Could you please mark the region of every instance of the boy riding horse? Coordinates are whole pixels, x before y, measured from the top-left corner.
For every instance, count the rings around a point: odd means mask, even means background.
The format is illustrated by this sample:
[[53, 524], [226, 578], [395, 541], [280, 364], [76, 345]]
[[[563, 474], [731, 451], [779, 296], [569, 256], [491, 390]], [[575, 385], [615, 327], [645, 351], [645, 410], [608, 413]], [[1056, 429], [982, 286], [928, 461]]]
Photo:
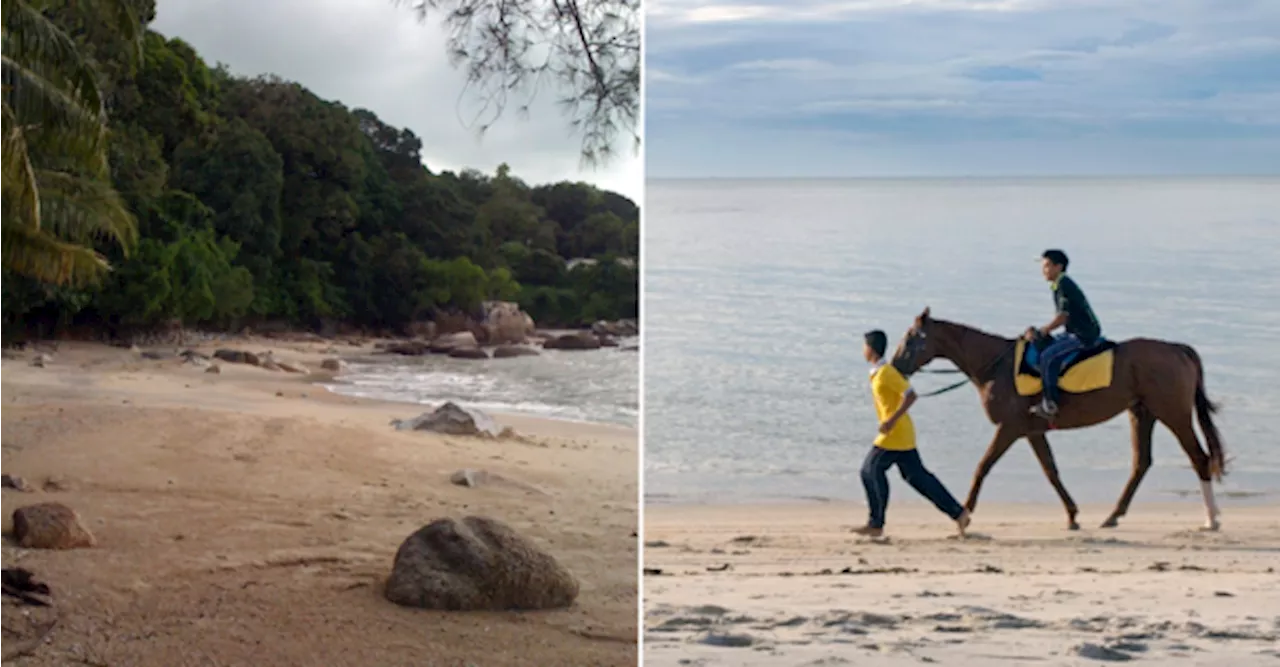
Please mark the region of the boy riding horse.
[[1066, 272], [1069, 261], [1063, 250], [1049, 249], [1042, 254], [1042, 272], [1046, 280], [1051, 283], [1056, 311], [1055, 317], [1041, 329], [1029, 328], [1024, 337], [1029, 343], [1033, 343], [1038, 337], [1050, 335], [1054, 330], [1065, 326], [1065, 332], [1057, 337], [1039, 354], [1043, 389], [1043, 400], [1041, 404], [1032, 408], [1032, 414], [1051, 422], [1058, 413], [1058, 395], [1057, 380], [1064, 364], [1071, 355], [1091, 348], [1101, 340], [1101, 330], [1099, 322], [1082, 290]]

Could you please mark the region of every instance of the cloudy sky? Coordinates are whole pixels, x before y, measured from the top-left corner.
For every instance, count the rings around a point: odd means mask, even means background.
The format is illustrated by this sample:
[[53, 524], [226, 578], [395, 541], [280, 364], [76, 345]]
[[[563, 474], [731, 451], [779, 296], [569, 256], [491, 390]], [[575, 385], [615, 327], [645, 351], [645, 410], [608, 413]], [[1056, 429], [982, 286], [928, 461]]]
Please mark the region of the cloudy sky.
[[1280, 0], [647, 0], [647, 160], [650, 176], [896, 176], [1280, 173]]
[[512, 110], [481, 139], [470, 126], [468, 98], [461, 99], [464, 77], [447, 63], [444, 32], [436, 26], [420, 24], [410, 11], [384, 0], [159, 0], [156, 20], [151, 27], [169, 37], [179, 37], [191, 43], [208, 63], [225, 62], [236, 74], [253, 75], [271, 73], [303, 84], [321, 97], [372, 110], [387, 123], [412, 129], [423, 140], [425, 161], [434, 171], [474, 167], [491, 174], [501, 162], [509, 163], [514, 174], [533, 184], [562, 180], [586, 181], [636, 198], [642, 193], [642, 161], [625, 138], [619, 145], [618, 157], [609, 165], [594, 169], [579, 165], [580, 139], [571, 134], [566, 120], [555, 106], [555, 95], [540, 95], [526, 120]]

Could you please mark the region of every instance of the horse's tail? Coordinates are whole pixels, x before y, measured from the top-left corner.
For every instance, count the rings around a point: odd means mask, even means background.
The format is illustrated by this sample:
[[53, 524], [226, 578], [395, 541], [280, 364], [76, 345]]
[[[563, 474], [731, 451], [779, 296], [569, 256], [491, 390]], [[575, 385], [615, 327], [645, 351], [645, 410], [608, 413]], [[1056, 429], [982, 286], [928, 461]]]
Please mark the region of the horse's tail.
[[1183, 345], [1182, 349], [1195, 365], [1197, 377], [1194, 401], [1197, 418], [1207, 444], [1210, 461], [1210, 472], [1219, 482], [1225, 473], [1225, 455], [1221, 436], [1211, 416], [1220, 410], [1220, 405], [1210, 400], [1205, 389], [1203, 364], [1197, 352], [1191, 346]]

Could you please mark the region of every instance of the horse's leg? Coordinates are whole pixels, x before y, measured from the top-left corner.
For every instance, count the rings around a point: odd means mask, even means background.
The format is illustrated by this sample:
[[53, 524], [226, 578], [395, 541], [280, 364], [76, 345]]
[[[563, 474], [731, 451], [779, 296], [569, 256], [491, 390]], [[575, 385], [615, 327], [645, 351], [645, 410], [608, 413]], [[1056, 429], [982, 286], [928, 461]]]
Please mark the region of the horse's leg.
[[1130, 408], [1130, 413], [1133, 459], [1133, 465], [1131, 475], [1113, 512], [1100, 527], [1111, 528], [1118, 526], [1118, 518], [1125, 516], [1137, 489], [1152, 463], [1152, 438], [1156, 419], [1144, 405], [1138, 404]]
[[1027, 438], [1047, 478], [1059, 496], [1068, 515], [1068, 524], [1069, 530], [1079, 530], [1079, 525], [1076, 520], [1078, 509], [1070, 495], [1061, 481], [1055, 460], [1046, 437], [1042, 434], [1029, 434]]
[[998, 427], [987, 450], [979, 463], [974, 475], [964, 507], [971, 513], [975, 511], [978, 497], [983, 482], [993, 466], [999, 459], [1022, 434], [1002, 426]]
[[1190, 410], [1171, 422], [1166, 422], [1191, 461], [1199, 479], [1206, 512], [1206, 520], [1203, 530], [1216, 531], [1220, 528], [1219, 511], [1212, 487], [1209, 457], [1202, 448], [1193, 426]]

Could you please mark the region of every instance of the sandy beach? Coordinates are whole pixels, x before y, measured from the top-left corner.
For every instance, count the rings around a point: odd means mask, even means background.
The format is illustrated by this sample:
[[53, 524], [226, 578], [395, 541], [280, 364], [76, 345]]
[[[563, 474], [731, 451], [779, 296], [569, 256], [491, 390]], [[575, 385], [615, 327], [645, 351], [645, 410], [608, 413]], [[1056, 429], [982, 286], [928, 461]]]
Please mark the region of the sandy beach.
[[[57, 624], [41, 646], [5, 664], [28, 665], [633, 665], [636, 660], [636, 433], [631, 429], [496, 415], [520, 439], [486, 440], [393, 430], [389, 421], [419, 414], [425, 407], [336, 396], [315, 383], [332, 378], [319, 372], [303, 376], [225, 362], [219, 375], [177, 359], [148, 360], [125, 348], [63, 343], [44, 369], [30, 365], [31, 351], [3, 361], [3, 472], [24, 478], [32, 491], [3, 490], [4, 529], [10, 532], [14, 508], [54, 500], [76, 508], [99, 543], [95, 548], [57, 552], [21, 549], [6, 540], [3, 565], [28, 568], [51, 587]], [[382, 585], [404, 537], [435, 518], [483, 514], [507, 523], [559, 559], [582, 583], [575, 607], [546, 613], [441, 613], [399, 607], [382, 598]], [[194, 347], [207, 353], [220, 346], [263, 352], [319, 369], [325, 344], [255, 340]], [[5, 599], [5, 657], [45, 610], [11, 606]], [[506, 480], [470, 489], [449, 483], [450, 473], [466, 467], [484, 469]], [[371, 350], [344, 346], [342, 354], [367, 354]]]
[[954, 527], [932, 508], [906, 497], [891, 504], [887, 539], [860, 539], [847, 532], [866, 517], [862, 505], [817, 503], [761, 506], [649, 506], [645, 518], [645, 665], [653, 665], [961, 665], [1094, 665], [1109, 662], [1161, 665], [1276, 665], [1280, 648], [1280, 507], [1223, 503], [1223, 531], [1209, 534], [1196, 530], [1203, 520], [1200, 503], [1136, 503], [1117, 530], [1094, 529], [1110, 507], [1083, 506], [1081, 531], [1067, 532], [1060, 506], [982, 503], [966, 540], [949, 539]]

